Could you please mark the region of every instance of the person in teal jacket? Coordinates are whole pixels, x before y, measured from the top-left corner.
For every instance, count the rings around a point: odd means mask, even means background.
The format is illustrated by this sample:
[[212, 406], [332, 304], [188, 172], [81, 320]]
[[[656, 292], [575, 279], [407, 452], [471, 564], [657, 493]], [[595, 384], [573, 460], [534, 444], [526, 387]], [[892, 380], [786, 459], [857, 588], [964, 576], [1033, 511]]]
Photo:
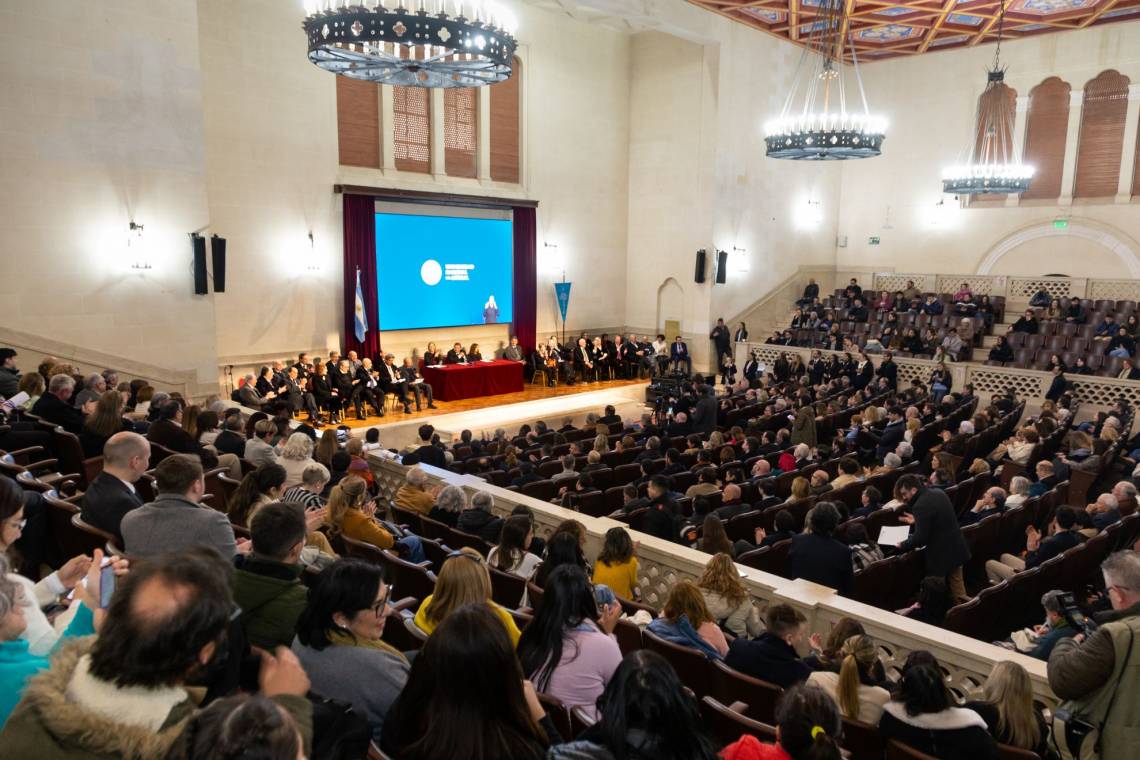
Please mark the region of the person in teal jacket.
[[[32, 654], [27, 639], [20, 638], [26, 626], [23, 607], [20, 603], [23, 587], [7, 578], [8, 566], [5, 556], [0, 555], [0, 729], [4, 725], [21, 698], [24, 688], [30, 678], [40, 672], [49, 669], [49, 656]], [[66, 639], [91, 635], [95, 633], [102, 616], [102, 610], [98, 610], [100, 567], [102, 563], [102, 551], [96, 550], [85, 588], [81, 584], [76, 587], [74, 604], [78, 607], [67, 628], [63, 631], [56, 648]]]

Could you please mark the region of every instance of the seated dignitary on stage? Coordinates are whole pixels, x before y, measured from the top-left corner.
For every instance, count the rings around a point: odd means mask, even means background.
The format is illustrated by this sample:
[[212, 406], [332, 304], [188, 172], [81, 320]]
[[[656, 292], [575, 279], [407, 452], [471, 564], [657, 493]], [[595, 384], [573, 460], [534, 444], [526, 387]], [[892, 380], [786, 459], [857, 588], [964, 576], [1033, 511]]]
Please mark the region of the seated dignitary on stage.
[[468, 358], [466, 353], [463, 348], [461, 343], [456, 342], [451, 350], [447, 353], [446, 364], [468, 364]]
[[414, 394], [417, 412], [422, 409], [421, 402], [426, 397], [428, 409], [438, 408], [434, 405], [432, 386], [423, 380], [422, 376], [410, 357], [403, 359], [403, 363], [399, 371], [400, 375], [406, 382], [406, 386]]
[[512, 336], [509, 341], [509, 345], [504, 348], [503, 353], [503, 359], [514, 361], [525, 361], [525, 354], [516, 336]]
[[[404, 413], [411, 413], [410, 402], [407, 391], [408, 381], [399, 368], [394, 365], [394, 355], [389, 353], [384, 355], [384, 362], [379, 371], [379, 383], [381, 391], [385, 395], [390, 393], [396, 396], [402, 405]], [[417, 395], [417, 404], [419, 398]]]
[[597, 367], [595, 360], [595, 356], [592, 348], [584, 337], [578, 339], [576, 348], [573, 353], [573, 363], [576, 373], [582, 376], [588, 383], [598, 378]]

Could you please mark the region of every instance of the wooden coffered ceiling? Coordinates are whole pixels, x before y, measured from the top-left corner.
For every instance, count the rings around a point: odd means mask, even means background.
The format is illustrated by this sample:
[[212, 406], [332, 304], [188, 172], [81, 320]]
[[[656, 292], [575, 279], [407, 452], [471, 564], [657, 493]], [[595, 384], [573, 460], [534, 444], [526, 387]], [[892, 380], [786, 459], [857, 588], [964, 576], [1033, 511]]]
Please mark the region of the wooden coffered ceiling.
[[[860, 61], [871, 61], [982, 44], [996, 40], [999, 0], [845, 0], [854, 47]], [[1140, 19], [1140, 0], [1008, 0], [1006, 7], [1003, 36], [1007, 40], [1115, 22]], [[823, 0], [687, 0], [692, 4], [798, 44], [804, 44], [811, 34]], [[850, 51], [845, 49], [845, 55], [850, 62]]]

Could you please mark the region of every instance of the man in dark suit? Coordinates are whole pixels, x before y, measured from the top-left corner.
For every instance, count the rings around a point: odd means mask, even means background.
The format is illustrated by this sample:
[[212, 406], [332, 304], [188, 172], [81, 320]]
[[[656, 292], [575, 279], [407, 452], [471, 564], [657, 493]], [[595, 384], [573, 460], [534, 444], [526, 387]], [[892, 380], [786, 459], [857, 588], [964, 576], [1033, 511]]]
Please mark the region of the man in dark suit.
[[593, 350], [586, 338], [583, 337], [578, 339], [577, 344], [573, 351], [573, 364], [576, 374], [586, 379], [589, 383], [598, 378]]
[[372, 360], [366, 356], [353, 371], [353, 375], [356, 382], [355, 392], [361, 400], [366, 401], [372, 405], [374, 409], [381, 411], [384, 409], [384, 395], [380, 385], [381, 373], [376, 371], [373, 367]]
[[716, 428], [717, 414], [717, 401], [710, 386], [701, 386], [698, 390], [699, 395], [692, 413], [692, 431], [703, 434], [710, 434]]
[[1051, 535], [1043, 539], [1039, 531], [1031, 524], [1026, 529], [1026, 551], [1024, 558], [1003, 553], [998, 560], [987, 560], [985, 567], [987, 575], [992, 584], [1011, 577], [1016, 573], [1036, 567], [1085, 541], [1085, 536], [1079, 533], [1076, 508], [1061, 505], [1056, 511], [1050, 526]]
[[429, 424], [423, 424], [418, 428], [419, 446], [414, 451], [421, 463], [431, 465], [445, 470], [447, 466], [446, 458], [443, 450], [432, 444], [432, 438], [435, 433], [434, 427]]
[[893, 353], [887, 350], [884, 354], [883, 359], [876, 371], [876, 375], [887, 380], [888, 386], [891, 391], [897, 391], [897, 380], [898, 366], [893, 360]]
[[787, 604], [770, 605], [765, 615], [766, 631], [753, 641], [743, 636], [735, 638], [724, 661], [727, 666], [744, 674], [767, 681], [783, 688], [789, 688], [808, 679], [813, 669], [798, 657], [796, 647], [801, 645], [806, 635], [806, 619], [802, 613]]
[[791, 578], [802, 578], [834, 589], [842, 595], [849, 595], [853, 585], [853, 566], [850, 548], [832, 537], [840, 521], [839, 512], [832, 502], [818, 502], [810, 513], [810, 533], [799, 534], [793, 537], [785, 569], [787, 576]]
[[422, 400], [426, 399], [428, 409], [435, 409], [432, 386], [423, 380], [421, 375], [410, 357], [405, 357], [399, 370], [401, 376], [406, 382], [406, 387], [410, 389], [414, 396], [417, 411], [422, 410]]
[[926, 488], [920, 476], [911, 473], [901, 477], [895, 487], [902, 501], [910, 505], [910, 514], [901, 515], [899, 520], [914, 526], [914, 531], [908, 539], [898, 546], [899, 554], [918, 547], [925, 547], [925, 575], [945, 578], [952, 599], [957, 603], [967, 598], [962, 568], [972, 555], [961, 532], [954, 507], [943, 490]]
[[399, 369], [394, 365], [394, 355], [390, 353], [384, 355], [384, 362], [379, 371], [379, 383], [381, 391], [385, 395], [389, 393], [395, 395], [402, 405], [405, 414], [411, 413], [410, 402], [407, 392], [407, 381], [401, 374]]
[[904, 440], [905, 426], [902, 407], [894, 406], [888, 410], [888, 423], [880, 433], [875, 433], [870, 431], [866, 432], [876, 443], [876, 457], [880, 462], [886, 454], [894, 451], [898, 444]]
[[451, 350], [447, 353], [446, 364], [467, 364], [468, 362], [466, 353], [463, 348], [461, 343], [456, 342]]
[[339, 352], [335, 350], [330, 350], [329, 354], [329, 358], [326, 364], [326, 368], [329, 374], [331, 375], [339, 370], [339, 365], [341, 360]]
[[731, 351], [730, 346], [730, 332], [725, 324], [724, 319], [719, 317], [709, 337], [713, 341], [716, 353], [716, 367], [721, 367], [724, 355], [729, 355]]
[[124, 515], [143, 504], [135, 489], [135, 485], [149, 467], [150, 444], [143, 436], [132, 432], [120, 432], [110, 437], [103, 446], [103, 471], [94, 478], [83, 495], [81, 506], [81, 518], [87, 523], [97, 528], [114, 534], [118, 545], [122, 546], [120, 524]]
[[1060, 400], [1068, 386], [1068, 382], [1060, 366], [1057, 366], [1052, 369], [1053, 377], [1050, 386], [1045, 396], [1046, 399], [1055, 402]]
[[679, 510], [671, 495], [668, 477], [660, 475], [653, 475], [650, 480], [647, 489], [649, 500], [649, 509], [630, 523], [632, 528], [668, 541], [678, 542], [681, 523]]
[[[337, 364], [334, 370], [329, 370], [329, 380], [334, 393], [338, 397], [341, 408], [346, 414], [349, 404], [355, 405], [356, 416], [358, 420], [364, 419], [361, 396], [356, 392], [360, 382], [354, 375], [348, 361], [341, 359]], [[377, 410], [379, 416], [384, 416], [383, 404]]]
[[[50, 423], [63, 427], [67, 431], [77, 435], [81, 432], [86, 411], [72, 407], [71, 400], [75, 387], [75, 379], [68, 375], [58, 374], [51, 378], [47, 390], [32, 407], [31, 413]], [[93, 407], [94, 403], [88, 404]]]
[[298, 370], [298, 378], [302, 380], [307, 380], [313, 373], [313, 365], [307, 353], [302, 352], [298, 354], [298, 360], [293, 366]]
[[186, 453], [197, 454], [199, 450], [198, 444], [193, 438], [181, 425], [183, 417], [183, 410], [178, 401], [168, 400], [162, 404], [158, 411], [158, 418], [149, 426], [146, 437], [152, 442], [177, 453]]
[[317, 426], [323, 425], [313, 394], [307, 391], [299, 378], [299, 372], [296, 366], [292, 366], [287, 369], [282, 387], [282, 397], [289, 405], [292, 410], [297, 411], [303, 408], [309, 415], [309, 419]]
[[687, 344], [682, 340], [682, 336], [678, 335], [670, 348], [670, 363], [678, 372], [683, 364], [685, 367], [685, 376], [691, 374], [692, 370], [692, 361], [688, 351]]
[[616, 414], [616, 408], [612, 405], [607, 405], [604, 409], [604, 414], [598, 421], [599, 423], [609, 425], [616, 423], [621, 422], [621, 417]]
[[243, 432], [243, 422], [241, 413], [227, 414], [222, 425], [223, 429], [216, 438], [213, 445], [220, 454], [232, 453], [240, 459], [244, 457], [245, 439]]

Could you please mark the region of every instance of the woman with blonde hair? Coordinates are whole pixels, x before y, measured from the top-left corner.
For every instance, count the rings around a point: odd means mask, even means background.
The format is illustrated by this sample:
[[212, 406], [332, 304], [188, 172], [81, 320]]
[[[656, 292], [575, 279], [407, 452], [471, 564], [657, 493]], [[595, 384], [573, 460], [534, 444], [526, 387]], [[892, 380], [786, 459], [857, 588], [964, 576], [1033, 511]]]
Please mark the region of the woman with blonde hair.
[[303, 474], [306, 467], [316, 461], [312, 457], [314, 445], [311, 438], [304, 433], [295, 432], [288, 437], [281, 451], [280, 464], [286, 469], [286, 480], [284, 485], [286, 489], [302, 482]]
[[608, 436], [603, 434], [598, 434], [595, 438], [593, 445], [593, 450], [598, 451], [601, 455], [609, 452]]
[[1048, 728], [1043, 716], [1034, 703], [1034, 695], [1028, 674], [1022, 666], [1012, 661], [1004, 660], [997, 662], [982, 688], [982, 699], [969, 702], [964, 707], [974, 710], [985, 722], [992, 736], [999, 743], [1034, 752], [1043, 757], [1048, 757]]
[[382, 549], [392, 548], [395, 544], [394, 536], [374, 519], [377, 506], [374, 498], [369, 494], [365, 481], [357, 476], [349, 475], [340, 481], [331, 491], [327, 504], [329, 531], [334, 535], [342, 535], [353, 540], [367, 543]]
[[711, 451], [719, 450], [725, 443], [724, 434], [718, 430], [714, 430], [710, 435], [705, 445], [705, 448]]
[[492, 601], [492, 590], [490, 576], [482, 555], [474, 549], [464, 548], [451, 554], [441, 568], [433, 593], [423, 600], [414, 618], [415, 625], [429, 635], [454, 611], [468, 604], [487, 604], [502, 622], [507, 631], [513, 646], [517, 646], [521, 633], [509, 612]]
[[839, 653], [842, 659], [839, 672], [825, 671], [816, 671], [809, 676], [808, 682], [818, 686], [835, 699], [844, 717], [872, 725], [877, 725], [882, 713], [883, 706], [890, 700], [890, 692], [883, 686], [886, 682], [885, 672], [878, 655], [877, 645], [871, 637], [864, 635], [854, 635], [845, 640]]
[[758, 613], [731, 557], [726, 553], [717, 553], [709, 560], [703, 573], [696, 584], [712, 617], [721, 625], [736, 636], [756, 636], [763, 632], [763, 626]]
[[709, 610], [697, 585], [690, 581], [685, 580], [674, 585], [668, 596], [660, 617], [652, 621], [646, 630], [671, 643], [696, 649], [711, 659], [721, 659], [728, 654], [728, 644], [723, 634]]
[[313, 459], [326, 467], [331, 469], [331, 461], [332, 457], [339, 449], [339, 445], [336, 429], [331, 427], [324, 430], [318, 442], [313, 455]]
[[790, 503], [798, 500], [807, 498], [811, 495], [810, 488], [810, 483], [806, 477], [798, 476], [793, 481], [791, 487], [791, 495], [786, 499], [785, 503]]

